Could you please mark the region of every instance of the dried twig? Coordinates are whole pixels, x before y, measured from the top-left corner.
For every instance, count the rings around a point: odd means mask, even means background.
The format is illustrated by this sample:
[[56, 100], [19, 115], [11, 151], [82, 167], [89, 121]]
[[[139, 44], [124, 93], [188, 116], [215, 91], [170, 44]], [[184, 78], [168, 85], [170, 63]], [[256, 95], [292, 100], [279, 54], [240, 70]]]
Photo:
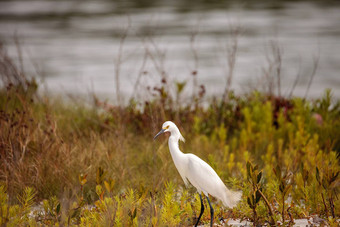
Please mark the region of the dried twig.
[[317, 68], [318, 67], [320, 54], [316, 55], [318, 56], [314, 56], [313, 61], [313, 68], [312, 72], [310, 76], [310, 79], [308, 83], [306, 91], [304, 97], [305, 100], [308, 95], [309, 91], [309, 90], [311, 86], [313, 80], [315, 76]]
[[232, 83], [234, 70], [236, 62], [236, 58], [238, 47], [238, 39], [240, 32], [240, 26], [232, 27], [231, 25], [231, 39], [229, 43], [227, 45], [227, 57], [228, 71], [226, 74], [226, 83], [224, 91], [222, 98], [222, 101], [225, 102], [227, 101], [228, 94], [230, 91]]
[[131, 21], [129, 16], [128, 19], [128, 24], [122, 33], [122, 35], [120, 39], [119, 45], [116, 57], [114, 61], [115, 73], [115, 84], [116, 96], [117, 102], [120, 107], [121, 103], [120, 84], [120, 74], [121, 66], [123, 62], [123, 50], [124, 44], [131, 26]]
[[266, 50], [266, 59], [268, 63], [268, 64], [267, 68], [262, 68], [265, 77], [267, 81], [265, 85], [268, 89], [267, 91], [269, 95], [273, 95], [274, 91], [275, 83], [275, 77], [276, 79], [276, 84], [278, 91], [278, 96], [281, 97], [281, 79], [282, 59], [282, 51], [279, 45], [278, 41], [271, 41], [269, 45], [270, 45], [270, 51]]
[[296, 76], [292, 87], [290, 92], [288, 98], [291, 98], [296, 86], [297, 86], [297, 84], [301, 75], [301, 58], [299, 58], [299, 68]]
[[147, 51], [145, 51], [142, 64], [139, 71], [137, 79], [134, 85], [133, 92], [131, 97], [135, 97], [137, 93], [137, 90], [140, 84], [141, 77], [145, 74], [145, 69], [144, 71], [145, 67], [146, 63], [147, 63], [148, 55]]
[[195, 101], [197, 93], [198, 82], [197, 82], [198, 64], [198, 58], [197, 49], [195, 45], [195, 41], [198, 33], [197, 29], [193, 31], [190, 37], [190, 49], [193, 55], [194, 61], [194, 66], [192, 72], [191, 72], [193, 80], [192, 100], [193, 102], [191, 103], [195, 103]]

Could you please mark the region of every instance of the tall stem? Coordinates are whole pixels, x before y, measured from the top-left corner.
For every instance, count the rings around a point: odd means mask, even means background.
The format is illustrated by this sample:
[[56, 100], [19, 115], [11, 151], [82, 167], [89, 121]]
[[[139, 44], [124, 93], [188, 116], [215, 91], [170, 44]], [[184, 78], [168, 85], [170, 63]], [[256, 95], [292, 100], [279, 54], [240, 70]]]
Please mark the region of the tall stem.
[[335, 216], [334, 205], [332, 196], [330, 196], [329, 199], [330, 208], [332, 215], [333, 218], [335, 218]]
[[284, 215], [285, 211], [285, 195], [283, 192], [282, 197], [282, 222], [283, 226], [285, 222], [285, 213]]
[[254, 215], [253, 219], [254, 221], [253, 220], [253, 225], [254, 227], [257, 226], [257, 217], [256, 208], [256, 204], [253, 208], [253, 217]]
[[326, 203], [324, 197], [323, 193], [321, 193], [323, 202], [325, 209], [326, 215], [328, 218], [328, 211]]
[[273, 217], [273, 212], [269, 202], [265, 196], [259, 188], [258, 190], [261, 196], [264, 200], [267, 207], [268, 208], [271, 219], [271, 223], [269, 224], [274, 225], [275, 225], [275, 221]]

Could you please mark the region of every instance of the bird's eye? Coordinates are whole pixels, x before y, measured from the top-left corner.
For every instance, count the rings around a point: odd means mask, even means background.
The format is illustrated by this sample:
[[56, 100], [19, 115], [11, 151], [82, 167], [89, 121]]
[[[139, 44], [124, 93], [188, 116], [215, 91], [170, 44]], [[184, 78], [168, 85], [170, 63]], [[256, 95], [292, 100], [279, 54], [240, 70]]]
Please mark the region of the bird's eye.
[[169, 128], [169, 125], [164, 128], [165, 130]]

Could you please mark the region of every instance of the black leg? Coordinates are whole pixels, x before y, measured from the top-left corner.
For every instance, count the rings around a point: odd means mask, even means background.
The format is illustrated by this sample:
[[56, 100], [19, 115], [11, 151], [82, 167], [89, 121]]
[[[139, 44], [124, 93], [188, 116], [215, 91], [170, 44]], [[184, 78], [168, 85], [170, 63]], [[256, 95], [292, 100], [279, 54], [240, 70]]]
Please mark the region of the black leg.
[[197, 221], [195, 225], [195, 227], [197, 227], [197, 226], [204, 211], [204, 206], [201, 194], [199, 194], [201, 203], [201, 209], [200, 214]]
[[213, 225], [214, 211], [214, 210], [211, 204], [208, 196], [206, 196], [207, 199], [210, 207], [211, 219], [210, 227], [211, 226], [212, 227]]

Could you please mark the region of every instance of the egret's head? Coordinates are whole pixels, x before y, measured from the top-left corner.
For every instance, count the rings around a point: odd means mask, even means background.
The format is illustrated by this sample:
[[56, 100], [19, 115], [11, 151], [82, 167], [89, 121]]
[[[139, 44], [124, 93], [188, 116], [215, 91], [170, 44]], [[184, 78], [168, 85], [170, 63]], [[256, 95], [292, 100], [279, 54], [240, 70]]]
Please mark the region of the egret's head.
[[171, 134], [172, 135], [178, 137], [178, 139], [182, 140], [184, 142], [185, 140], [181, 134], [178, 128], [174, 123], [170, 121], [167, 121], [163, 123], [162, 128], [156, 135], [154, 138], [155, 139], [160, 135], [166, 132], [170, 132]]

